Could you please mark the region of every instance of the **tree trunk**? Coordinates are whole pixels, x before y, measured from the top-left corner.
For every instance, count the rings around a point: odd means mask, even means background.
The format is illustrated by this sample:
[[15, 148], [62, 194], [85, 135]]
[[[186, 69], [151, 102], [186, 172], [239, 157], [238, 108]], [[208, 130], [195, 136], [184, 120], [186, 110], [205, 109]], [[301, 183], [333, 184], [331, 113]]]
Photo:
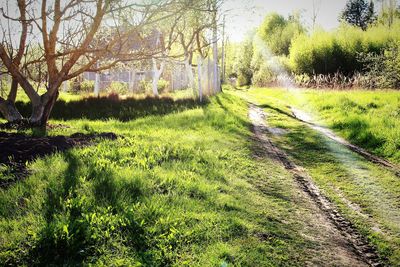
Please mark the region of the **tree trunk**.
[[159, 78], [158, 75], [154, 75], [152, 84], [153, 94], [153, 95], [157, 97], [159, 96], [158, 89], [158, 82]]
[[51, 95], [50, 96], [47, 92], [46, 94], [42, 95], [40, 103], [36, 105], [33, 105], [32, 113], [30, 118], [29, 120], [32, 125], [36, 126], [45, 127], [49, 118], [50, 114], [59, 95], [59, 91], [55, 89], [55, 92]]
[[19, 112], [15, 106], [14, 102], [8, 100], [0, 99], [0, 111], [1, 113], [8, 122], [13, 122], [20, 121], [24, 118], [23, 117]]
[[201, 56], [199, 54], [198, 59], [198, 77], [198, 83], [199, 97], [201, 103], [202, 101], [203, 96], [202, 81], [202, 70], [203, 60]]
[[187, 57], [184, 62], [186, 73], [187, 76], [189, 81], [188, 86], [193, 89], [194, 89], [194, 77], [192, 67], [190, 63], [190, 59], [191, 58]]
[[11, 88], [7, 98], [7, 100], [0, 98], [0, 113], [2, 113], [3, 117], [9, 122], [13, 122], [20, 121], [24, 118], [23, 117], [17, 109], [15, 105], [16, 95], [17, 97], [18, 82], [14, 79], [12, 79], [11, 84]]

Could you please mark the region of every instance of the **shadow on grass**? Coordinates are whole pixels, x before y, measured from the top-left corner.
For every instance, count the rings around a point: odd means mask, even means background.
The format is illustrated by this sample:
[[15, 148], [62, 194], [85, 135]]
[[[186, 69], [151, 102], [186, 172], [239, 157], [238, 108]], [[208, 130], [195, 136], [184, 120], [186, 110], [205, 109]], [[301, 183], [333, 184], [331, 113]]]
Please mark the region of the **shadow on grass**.
[[[246, 120], [241, 117], [236, 113], [231, 110], [233, 109], [228, 108], [221, 100], [221, 95], [216, 95], [218, 96], [215, 96], [216, 101], [218, 104], [218, 106], [224, 110], [225, 114], [227, 114], [231, 116], [236, 119], [239, 123], [247, 128], [251, 129], [252, 125], [252, 124], [250, 121]], [[230, 101], [228, 97], [225, 94], [224, 99], [226, 101]], [[230, 102], [234, 104], [236, 103]]]
[[[127, 121], [151, 115], [165, 115], [171, 113], [182, 111], [203, 105], [206, 103], [201, 103], [197, 100], [190, 98], [173, 100], [175, 99], [168, 97], [161, 97], [157, 98], [153, 97], [148, 97], [141, 99], [134, 98], [118, 99], [119, 98], [110, 96], [108, 97], [92, 97], [84, 98], [80, 100], [67, 102], [63, 100], [58, 100], [55, 105], [50, 118], [59, 120], [80, 119], [85, 118], [91, 120], [99, 120], [116, 119], [122, 121]], [[21, 102], [16, 102], [17, 107], [23, 115], [29, 117], [31, 110], [31, 103]]]
[[302, 121], [300, 120], [291, 113], [288, 112], [276, 107], [272, 106], [268, 104], [263, 104], [258, 106], [259, 107], [263, 109], [270, 109], [275, 111], [280, 114], [284, 115], [297, 120]]
[[[81, 252], [85, 241], [86, 229], [73, 229], [73, 227], [79, 225], [80, 214], [79, 205], [72, 203], [66, 204], [67, 200], [77, 196], [76, 190], [79, 182], [79, 176], [78, 172], [79, 164], [79, 160], [76, 156], [69, 152], [65, 152], [65, 160], [69, 163], [65, 173], [64, 180], [60, 182], [60, 187], [57, 180], [47, 188], [47, 197], [44, 203], [43, 211], [46, 222], [42, 229], [39, 233], [37, 242], [33, 248], [29, 252], [27, 259], [30, 265], [36, 266], [61, 265], [68, 261], [68, 265], [78, 265], [84, 258]], [[75, 236], [71, 239], [70, 231]]]
[[[104, 172], [102, 177], [95, 177], [100, 181], [90, 181], [95, 184], [94, 193], [95, 199], [87, 198], [87, 192], [82, 191], [87, 182], [82, 175], [82, 161], [73, 153], [68, 151], [63, 154], [68, 166], [64, 173], [62, 181], [52, 181], [46, 189], [47, 193], [43, 206], [43, 214], [46, 222], [38, 234], [34, 244], [22, 260], [30, 266], [83, 266], [98, 259], [106, 251], [118, 249], [114, 246], [129, 245], [135, 249], [137, 258], [146, 259], [146, 253], [145, 231], [143, 227], [136, 219], [133, 213], [126, 212], [116, 204], [122, 201], [125, 195], [121, 192], [126, 188], [124, 183], [117, 184], [115, 175], [109, 172]], [[130, 189], [126, 192], [133, 193]], [[114, 182], [110, 187], [110, 181]]]
[[[107, 133], [84, 135], [86, 134], [76, 133], [70, 136], [53, 136], [41, 137], [31, 136], [19, 133], [14, 133], [0, 132], [0, 147], [2, 148], [0, 151], [0, 167], [4, 166], [8, 168], [0, 168], [0, 177], [3, 177], [0, 181], [0, 188], [7, 188], [16, 182], [26, 177], [29, 173], [26, 169], [27, 163], [39, 158], [54, 154], [56, 152], [60, 152], [67, 151], [75, 147], [82, 147], [91, 145], [98, 139], [105, 139], [114, 140], [118, 137], [112, 133]], [[3, 178], [6, 174], [8, 179]]]

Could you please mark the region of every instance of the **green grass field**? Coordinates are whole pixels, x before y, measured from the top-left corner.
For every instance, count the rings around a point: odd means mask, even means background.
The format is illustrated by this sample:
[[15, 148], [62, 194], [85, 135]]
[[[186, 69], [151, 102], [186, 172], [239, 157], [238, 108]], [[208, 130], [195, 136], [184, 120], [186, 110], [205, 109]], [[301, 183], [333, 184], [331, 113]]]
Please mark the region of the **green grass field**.
[[100, 120], [83, 119], [51, 122], [67, 124], [71, 127], [49, 131], [50, 135], [67, 135], [77, 132], [114, 132], [123, 137], [115, 141], [100, 141], [97, 145], [81, 149], [75, 149], [38, 160], [28, 165], [32, 175], [6, 189], [0, 190], [0, 265], [12, 265], [39, 266], [48, 265], [143, 266], [250, 266], [303, 265], [307, 262], [321, 263], [326, 260], [323, 243], [314, 237], [321, 234], [303, 220], [313, 216], [305, 201], [298, 196], [294, 182], [284, 169], [267, 159], [254, 157], [254, 145], [247, 115], [247, 104], [231, 94], [222, 94], [212, 98], [210, 103], [165, 115], [150, 115], [124, 122], [116, 119]]
[[[117, 141], [101, 140], [94, 146], [74, 149], [43, 158], [27, 164], [31, 174], [25, 179], [0, 190], [0, 264], [7, 266], [40, 266], [47, 265], [82, 266], [271, 266], [340, 265], [324, 225], [315, 225], [315, 209], [309, 199], [304, 197], [292, 176], [281, 166], [266, 156], [260, 156], [260, 148], [253, 140], [246, 99], [259, 103], [270, 115], [267, 119], [272, 126], [287, 129], [287, 134], [273, 137], [274, 141], [287, 152], [292, 159], [307, 170], [326, 195], [336, 203], [342, 212], [379, 250], [380, 255], [393, 265], [400, 263], [399, 217], [400, 181], [390, 173], [337, 146], [285, 114], [289, 112], [288, 104], [302, 104], [284, 90], [259, 89], [242, 91], [229, 90], [201, 104], [191, 99], [154, 99], [110, 100], [105, 98], [85, 100], [66, 97], [56, 106], [51, 123], [70, 126], [48, 130], [48, 135], [69, 135], [75, 133], [113, 132], [120, 136]], [[2, 172], [0, 179], [10, 179], [8, 172]], [[22, 108], [29, 107], [21, 102]]]
[[[399, 208], [400, 192], [400, 179], [392, 172], [368, 162], [358, 155], [308, 127], [303, 123], [293, 118], [289, 105], [294, 105], [310, 112], [323, 123], [330, 126], [351, 141], [359, 140], [358, 144], [368, 148], [372, 145], [368, 140], [361, 141], [360, 137], [367, 133], [373, 134], [378, 138], [387, 141], [373, 147], [373, 152], [382, 151], [382, 154], [392, 159], [394, 155], [398, 155], [398, 151], [393, 155], [383, 153], [384, 144], [388, 145], [396, 141], [387, 138], [400, 130], [391, 126], [400, 124], [399, 117], [387, 116], [398, 107], [400, 93], [381, 91], [374, 92], [362, 91], [338, 92], [309, 90], [305, 91], [290, 91], [282, 89], [259, 89], [236, 91], [237, 94], [263, 107], [268, 115], [267, 120], [271, 127], [284, 129], [286, 134], [273, 136], [273, 140], [298, 164], [306, 169], [316, 183], [323, 191], [339, 208], [342, 213], [378, 248], [379, 252], [389, 260], [391, 266], [397, 266], [400, 262], [400, 212]], [[365, 128], [355, 128], [351, 125], [338, 129], [333, 126], [342, 121], [342, 125], [355, 120], [365, 121]], [[345, 135], [352, 132], [354, 135]]]

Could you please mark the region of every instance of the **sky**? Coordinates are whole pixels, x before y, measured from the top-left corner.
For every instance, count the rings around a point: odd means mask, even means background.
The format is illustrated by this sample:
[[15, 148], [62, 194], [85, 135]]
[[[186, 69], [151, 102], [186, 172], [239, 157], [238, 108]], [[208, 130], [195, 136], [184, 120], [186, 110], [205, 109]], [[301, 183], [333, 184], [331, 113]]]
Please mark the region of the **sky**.
[[223, 7], [227, 14], [226, 17], [226, 31], [230, 41], [237, 42], [241, 41], [245, 37], [247, 32], [260, 25], [267, 13], [274, 12], [287, 16], [295, 11], [301, 12], [303, 21], [307, 27], [312, 28], [313, 1], [319, 13], [316, 20], [316, 25], [327, 30], [333, 29], [339, 25], [338, 18], [346, 3], [346, 0], [226, 0]]

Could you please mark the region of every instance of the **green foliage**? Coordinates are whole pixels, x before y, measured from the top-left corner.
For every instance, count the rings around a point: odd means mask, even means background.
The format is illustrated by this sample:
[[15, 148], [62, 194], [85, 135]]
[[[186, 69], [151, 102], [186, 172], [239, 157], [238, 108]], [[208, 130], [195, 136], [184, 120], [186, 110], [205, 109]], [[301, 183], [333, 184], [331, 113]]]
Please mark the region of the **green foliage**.
[[294, 38], [305, 31], [300, 22], [299, 15], [292, 15], [287, 19], [282, 16], [275, 13], [272, 13], [266, 16], [262, 25], [258, 28], [257, 32], [242, 44], [242, 49], [238, 52], [240, 56], [237, 59], [241, 67], [238, 72], [238, 86], [253, 84], [260, 86], [264, 86], [273, 84], [277, 82], [278, 76], [283, 74], [289, 71], [289, 64], [286, 56], [289, 54], [289, 49]]
[[400, 22], [389, 29], [380, 25], [372, 27], [365, 31], [354, 27], [343, 25], [334, 32], [316, 31], [311, 36], [301, 35], [294, 40], [290, 52], [290, 61], [292, 70], [297, 74], [326, 74], [340, 72], [349, 75], [357, 71], [361, 72], [366, 67], [359, 59], [359, 53], [381, 53], [394, 41], [400, 40], [400, 35], [396, 33], [400, 32]]
[[400, 40], [396, 43], [392, 43], [389, 47], [379, 54], [372, 53], [362, 54], [360, 56], [361, 61], [365, 62], [366, 68], [366, 74], [368, 81], [370, 81], [369, 87], [374, 88], [400, 88]]
[[158, 86], [159, 93], [163, 93], [167, 92], [169, 85], [169, 81], [168, 81], [164, 79], [160, 79], [158, 82], [157, 88]]
[[400, 5], [398, 5], [397, 0], [380, 0], [381, 4], [381, 8], [377, 21], [381, 24], [390, 27], [397, 21], [400, 19]]
[[366, 0], [348, 0], [345, 8], [341, 15], [341, 19], [352, 25], [356, 26], [364, 30], [366, 30], [369, 24], [373, 23], [376, 19], [374, 7], [374, 2], [370, 0], [369, 4]]
[[[73, 87], [73, 91], [79, 93], [83, 92], [84, 93], [90, 93], [94, 91], [95, 81], [85, 80], [81, 82], [74, 82]], [[78, 83], [80, 84], [77, 84]]]
[[112, 93], [122, 95], [126, 95], [129, 91], [129, 87], [128, 83], [118, 82], [111, 82], [109, 86], [106, 89], [106, 90], [108, 93]]
[[277, 85], [278, 81], [280, 75], [284, 75], [289, 72], [289, 62], [287, 56], [275, 56], [268, 54], [266, 54], [261, 51], [263, 48], [259, 48], [256, 44], [254, 50], [255, 50], [252, 63], [252, 68], [254, 73], [252, 81], [252, 84], [258, 86], [266, 86]]
[[305, 31], [301, 23], [298, 15], [293, 15], [286, 19], [283, 16], [276, 13], [271, 13], [265, 17], [263, 23], [259, 26], [257, 34], [264, 41], [265, 45], [269, 48], [271, 53], [275, 55], [289, 55], [289, 50], [292, 41], [296, 36]]
[[152, 88], [152, 82], [150, 81], [148, 81], [144, 79], [139, 82], [139, 87], [138, 85], [139, 92], [145, 92], [143, 93], [150, 92]]
[[253, 55], [253, 34], [251, 34], [243, 43], [240, 48], [238, 53], [238, 57], [236, 58], [235, 67], [234, 67], [236, 71], [237, 77], [237, 85], [240, 86], [250, 85], [252, 80], [253, 72], [251, 68], [251, 63]]

